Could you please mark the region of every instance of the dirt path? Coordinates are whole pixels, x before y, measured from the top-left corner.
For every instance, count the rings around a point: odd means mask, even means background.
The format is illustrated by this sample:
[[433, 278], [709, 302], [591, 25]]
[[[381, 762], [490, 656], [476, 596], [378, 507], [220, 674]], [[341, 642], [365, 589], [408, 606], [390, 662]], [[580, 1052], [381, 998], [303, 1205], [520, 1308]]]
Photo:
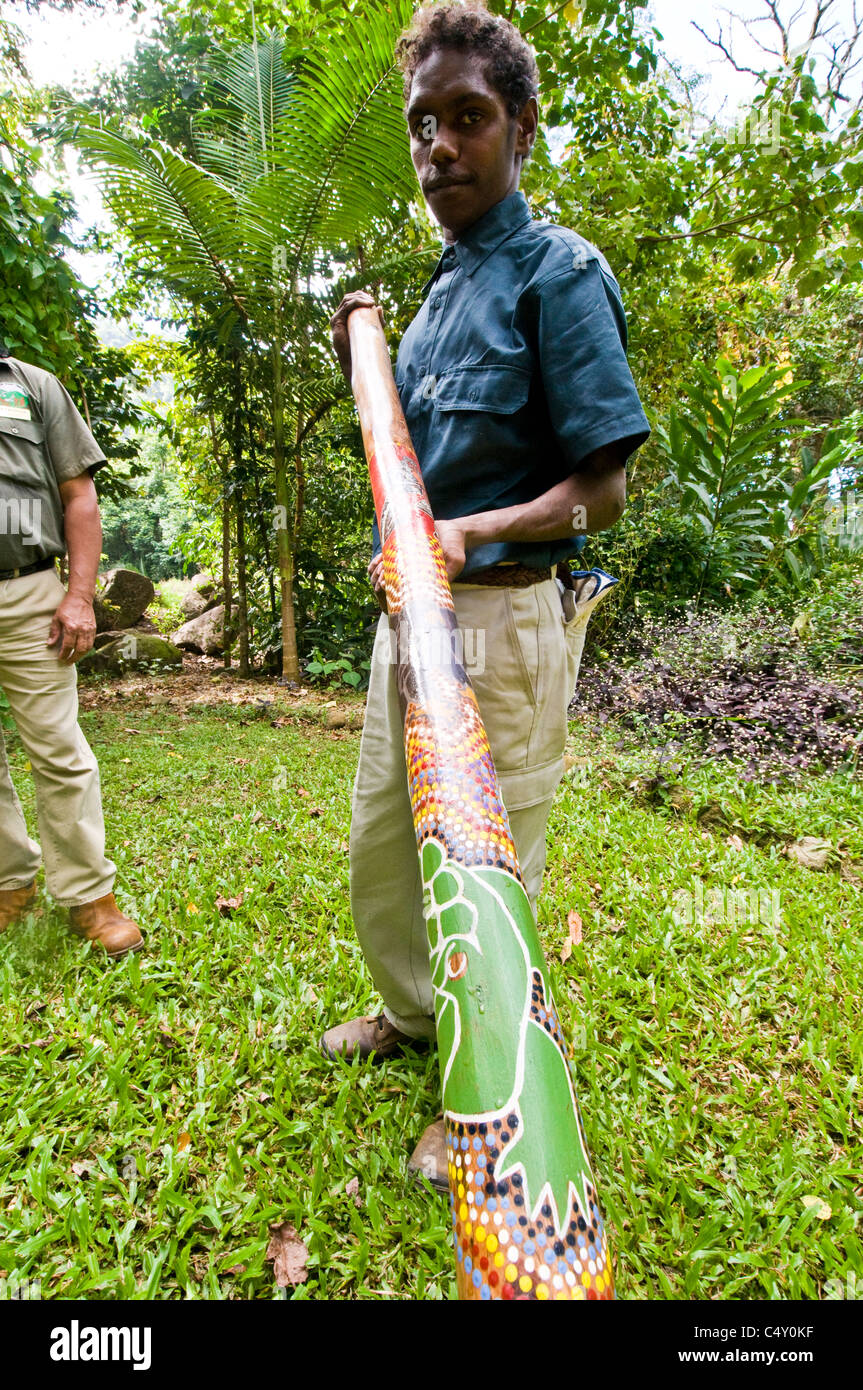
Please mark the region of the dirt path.
[[301, 718], [332, 728], [361, 729], [365, 707], [364, 695], [284, 682], [278, 677], [260, 675], [242, 680], [234, 671], [225, 671], [219, 662], [205, 657], [185, 656], [182, 671], [163, 675], [133, 674], [119, 678], [93, 679], [79, 682], [79, 702], [82, 711], [106, 710], [126, 701], [131, 706], [165, 706], [181, 712], [192, 707], [249, 706], [262, 714], [271, 713], [273, 718]]

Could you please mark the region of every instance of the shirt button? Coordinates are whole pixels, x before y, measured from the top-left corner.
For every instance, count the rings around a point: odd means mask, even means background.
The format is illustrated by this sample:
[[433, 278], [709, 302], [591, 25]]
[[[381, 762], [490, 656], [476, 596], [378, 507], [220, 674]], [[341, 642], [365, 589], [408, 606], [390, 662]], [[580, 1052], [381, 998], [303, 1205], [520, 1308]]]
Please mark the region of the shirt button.
[[436, 296], [433, 307], [436, 309], [440, 308], [441, 302], [441, 298]]
[[472, 401], [476, 401], [478, 397], [478, 393], [476, 389], [472, 389], [469, 394], [469, 399]]

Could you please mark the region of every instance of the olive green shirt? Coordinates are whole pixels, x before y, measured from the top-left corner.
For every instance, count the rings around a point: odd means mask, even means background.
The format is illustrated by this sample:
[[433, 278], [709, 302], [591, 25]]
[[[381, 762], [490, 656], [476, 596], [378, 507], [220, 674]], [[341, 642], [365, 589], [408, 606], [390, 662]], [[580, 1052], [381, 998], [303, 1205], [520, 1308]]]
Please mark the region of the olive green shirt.
[[25, 567], [44, 559], [62, 556], [65, 552], [64, 513], [59, 484], [100, 467], [108, 462], [64, 387], [53, 374], [10, 357], [0, 359], [0, 572]]

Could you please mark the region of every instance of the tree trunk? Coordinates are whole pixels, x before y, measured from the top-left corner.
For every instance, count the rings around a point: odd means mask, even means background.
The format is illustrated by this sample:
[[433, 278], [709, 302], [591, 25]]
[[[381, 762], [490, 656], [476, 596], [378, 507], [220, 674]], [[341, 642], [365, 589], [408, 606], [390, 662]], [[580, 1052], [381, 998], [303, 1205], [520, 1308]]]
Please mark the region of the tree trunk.
[[282, 638], [282, 674], [285, 679], [299, 682], [300, 675], [294, 607], [294, 553], [293, 538], [287, 527], [289, 497], [285, 461], [283, 457], [275, 478], [278, 516], [277, 542], [280, 583]]
[[[303, 399], [301, 393], [297, 403], [297, 415], [294, 451], [294, 514], [292, 531], [294, 557], [299, 547], [304, 513], [305, 493], [305, 469], [301, 441], [303, 429]], [[294, 640], [296, 644], [296, 634]]]
[[224, 646], [223, 661], [225, 670], [231, 669], [232, 659], [230, 634], [232, 611], [232, 592], [230, 572], [231, 538], [230, 493], [230, 471], [224, 461], [219, 448], [214, 413], [211, 408], [208, 415], [212, 454], [221, 475], [222, 513], [222, 584], [224, 596], [223, 640]]
[[231, 530], [230, 502], [226, 475], [223, 480], [222, 515], [222, 585], [224, 593], [224, 621], [223, 626], [224, 648], [224, 669], [230, 669], [232, 663], [231, 640], [230, 636], [232, 612], [232, 592], [230, 572]]
[[260, 484], [260, 472], [257, 462], [257, 453], [254, 440], [253, 413], [247, 396], [247, 414], [250, 457], [255, 494], [255, 509], [265, 563], [270, 603], [271, 616], [274, 626], [278, 618], [274, 579], [274, 569], [268, 536], [269, 528], [263, 506]]
[[294, 587], [294, 537], [288, 529], [288, 520], [291, 510], [287, 472], [284, 433], [284, 395], [280, 335], [276, 335], [273, 351], [273, 455], [277, 512], [277, 539], [281, 597], [282, 653], [282, 674], [285, 679], [299, 682], [300, 676], [293, 597]]
[[282, 675], [285, 679], [299, 682], [301, 677], [298, 655], [294, 602], [294, 557], [292, 547], [288, 554], [288, 568], [281, 571], [281, 598], [283, 669]]
[[245, 524], [244, 506], [246, 501], [241, 490], [236, 493], [237, 519], [237, 553], [239, 673], [242, 678], [248, 678], [250, 674], [246, 555]]

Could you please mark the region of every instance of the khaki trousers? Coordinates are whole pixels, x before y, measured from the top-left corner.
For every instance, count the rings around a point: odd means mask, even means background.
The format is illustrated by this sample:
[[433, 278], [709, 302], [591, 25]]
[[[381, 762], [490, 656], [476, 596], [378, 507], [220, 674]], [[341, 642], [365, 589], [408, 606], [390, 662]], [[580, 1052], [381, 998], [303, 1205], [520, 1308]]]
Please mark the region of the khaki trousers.
[[[464, 639], [465, 662], [485, 725], [527, 892], [535, 909], [546, 858], [546, 824], [554, 793], [562, 775], [568, 705], [575, 690], [589, 612], [578, 610], [567, 621], [556, 582], [552, 579], [523, 589], [453, 584], [456, 614]], [[410, 1036], [435, 1038], [433, 1002], [417, 848], [407, 784], [402, 718], [390, 649], [389, 625], [385, 614], [379, 624], [373, 655], [366, 714], [353, 797], [350, 848], [351, 905], [358, 938], [390, 1022]]]
[[78, 708], [75, 667], [60, 662], [46, 644], [52, 618], [65, 592], [55, 570], [48, 570], [0, 582], [0, 686], [7, 697], [19, 735], [30, 762], [36, 790], [37, 816], [42, 849], [30, 838], [12, 782], [0, 729], [0, 891], [28, 885], [38, 873], [43, 851], [47, 886], [56, 903], [66, 907], [90, 902], [112, 891], [116, 869], [104, 853], [105, 841], [98, 764], [77, 722]]

